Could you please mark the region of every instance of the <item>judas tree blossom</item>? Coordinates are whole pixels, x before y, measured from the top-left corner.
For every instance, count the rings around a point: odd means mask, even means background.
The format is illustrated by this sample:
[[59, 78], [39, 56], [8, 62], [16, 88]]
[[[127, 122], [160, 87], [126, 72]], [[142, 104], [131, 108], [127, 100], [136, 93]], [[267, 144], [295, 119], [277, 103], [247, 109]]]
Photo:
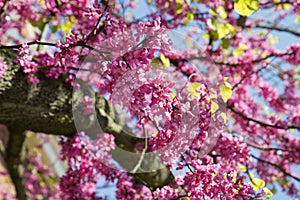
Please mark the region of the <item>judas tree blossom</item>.
[[[6, 125], [10, 133], [8, 143], [0, 143], [0, 150], [7, 167], [7, 172], [1, 172], [0, 176], [11, 178], [18, 199], [98, 199], [149, 199], [242, 199], [269, 199], [281, 191], [293, 199], [300, 198], [299, 187], [300, 142], [299, 138], [300, 124], [300, 100], [299, 96], [300, 76], [299, 13], [299, 1], [270, 1], [246, 0], [230, 1], [150, 0], [141, 2], [132, 0], [119, 1], [101, 0], [44, 0], [12, 1], [0, 0], [0, 124]], [[58, 135], [59, 162], [66, 162], [66, 168], [61, 177], [57, 177], [53, 168], [42, 163], [44, 146], [51, 141], [46, 135]], [[33, 146], [24, 145], [26, 140], [34, 135], [39, 135], [40, 143]], [[14, 197], [0, 188], [0, 198], [7, 199]], [[102, 192], [104, 187], [112, 187], [113, 195]], [[287, 36], [293, 37], [287, 42]]]

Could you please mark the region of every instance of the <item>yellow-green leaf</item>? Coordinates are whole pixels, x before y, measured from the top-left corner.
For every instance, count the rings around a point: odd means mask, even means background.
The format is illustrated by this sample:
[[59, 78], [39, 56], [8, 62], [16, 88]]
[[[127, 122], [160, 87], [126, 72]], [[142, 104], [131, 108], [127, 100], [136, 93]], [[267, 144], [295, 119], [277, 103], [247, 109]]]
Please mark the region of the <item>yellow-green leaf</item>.
[[232, 25], [230, 24], [222, 25], [224, 24], [217, 24], [217, 26], [219, 38], [223, 38], [227, 35], [232, 32], [234, 32], [234, 29]]
[[210, 36], [209, 33], [204, 33], [203, 36], [204, 39], [209, 40]]
[[254, 12], [258, 10], [259, 6], [259, 0], [236, 0], [234, 3], [234, 8], [237, 13], [243, 16], [248, 16], [252, 14]]
[[169, 59], [164, 56], [164, 54], [160, 54], [160, 59], [163, 65], [166, 67], [170, 66], [170, 62]]
[[77, 23], [78, 21], [75, 16], [72, 16], [69, 18], [71, 23]]
[[276, 7], [280, 10], [286, 10], [290, 8], [291, 6], [291, 4], [289, 3], [284, 3], [279, 5]]
[[7, 183], [11, 182], [11, 180], [9, 176], [5, 176], [4, 178], [4, 182]]
[[217, 99], [217, 94], [215, 93], [211, 93], [210, 96], [211, 99]]
[[263, 190], [265, 193], [267, 197], [269, 197], [273, 195], [272, 191], [269, 189], [265, 187], [264, 189], [263, 187]]
[[218, 6], [220, 7], [217, 7], [217, 11], [221, 18], [223, 19], [227, 18], [227, 14], [225, 10], [222, 6]]
[[236, 170], [233, 171], [233, 176], [232, 181], [235, 182], [236, 182], [237, 174]]
[[247, 169], [246, 168], [244, 165], [238, 165], [237, 167], [241, 170], [239, 171], [246, 172]]
[[155, 59], [152, 59], [151, 63], [150, 63], [153, 69], [158, 69], [160, 67], [161, 63], [159, 59], [157, 58], [153, 58]]
[[300, 15], [299, 15], [295, 18], [295, 22], [298, 23], [300, 22]]
[[247, 46], [243, 44], [241, 45], [235, 49], [234, 48], [233, 55], [233, 56], [237, 58], [243, 54], [244, 50], [248, 49], [247, 48]]
[[257, 178], [253, 178], [250, 184], [251, 184], [254, 190], [257, 191], [264, 187], [265, 185], [265, 184], [264, 180]]
[[179, 3], [176, 4], [174, 10], [175, 8], [175, 13], [177, 14], [181, 14], [183, 10], [183, 4]]
[[227, 177], [227, 173], [225, 172], [223, 175], [225, 180]]
[[41, 17], [40, 19], [39, 17], [39, 20], [35, 22], [36, 21], [31, 21], [29, 22], [33, 25], [32, 26], [36, 27], [40, 30], [43, 30], [46, 23], [45, 19], [46, 21], [45, 17]]
[[199, 91], [198, 93], [197, 90], [201, 85], [201, 84], [197, 82], [193, 82], [195, 83], [191, 83], [188, 87], [188, 91], [189, 93], [192, 97], [196, 97], [200, 95]]
[[232, 95], [232, 87], [229, 85], [224, 85], [220, 86], [221, 98], [222, 96], [222, 98], [225, 103], [229, 100]]
[[45, 187], [46, 183], [44, 181], [40, 181], [39, 183], [41, 187]]
[[188, 12], [184, 20], [184, 24], [187, 24], [194, 19], [194, 16], [193, 12]]
[[228, 122], [227, 121], [227, 117], [225, 112], [223, 112], [219, 115], [223, 118], [224, 123]]
[[229, 32], [230, 31], [226, 28], [227, 27], [222, 24], [218, 24], [217, 26], [219, 37], [220, 38], [224, 38]]
[[221, 41], [221, 45], [222, 49], [228, 49], [228, 47], [229, 47], [231, 43], [231, 39], [227, 38], [225, 38]]
[[234, 194], [239, 194], [239, 190], [238, 190], [234, 188], [233, 190]]
[[170, 93], [170, 98], [173, 99], [177, 96], [176, 95], [175, 93]]
[[219, 105], [213, 101], [211, 103], [211, 108], [210, 112], [213, 113], [214, 113], [219, 109]]
[[216, 16], [218, 15], [214, 10], [210, 9], [209, 12], [211, 15]]
[[45, 5], [45, 0], [39, 0], [39, 2], [41, 5]]
[[62, 31], [66, 33], [70, 33], [70, 32], [72, 28], [72, 22], [68, 21], [66, 23], [61, 26]]

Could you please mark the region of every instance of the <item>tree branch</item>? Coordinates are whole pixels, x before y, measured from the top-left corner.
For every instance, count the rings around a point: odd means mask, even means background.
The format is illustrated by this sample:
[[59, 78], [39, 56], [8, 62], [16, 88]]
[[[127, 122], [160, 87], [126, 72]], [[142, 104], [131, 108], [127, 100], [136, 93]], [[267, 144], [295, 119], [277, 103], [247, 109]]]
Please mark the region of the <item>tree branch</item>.
[[[260, 28], [265, 29], [274, 30], [282, 32], [286, 32], [299, 37], [300, 35], [300, 33], [291, 29], [280, 27], [275, 26], [273, 25], [274, 26], [261, 25], [257, 25], [255, 26], [254, 27], [255, 28]], [[249, 28], [253, 28], [253, 27], [249, 27]]]
[[290, 173], [283, 169], [280, 165], [272, 163], [266, 160], [264, 160], [260, 158], [255, 156], [256, 155], [251, 154], [251, 156], [260, 162], [273, 166], [280, 170], [283, 174], [288, 176], [294, 179], [299, 182], [300, 182], [300, 178]]
[[0, 26], [1, 28], [2, 17], [4, 16], [6, 8], [7, 8], [9, 1], [10, 0], [5, 0], [2, 7], [0, 11]]
[[285, 129], [283, 130], [290, 129], [296, 129], [300, 130], [300, 127], [294, 125], [286, 126], [286, 127], [274, 124], [273, 126], [273, 124], [269, 124], [252, 118], [248, 117], [244, 115], [240, 112], [236, 110], [235, 109], [232, 105], [227, 105], [227, 109], [228, 108], [234, 113], [238, 115], [244, 119], [245, 120], [254, 122], [264, 127], [267, 127], [279, 129]]
[[[19, 66], [12, 63], [16, 55], [11, 49], [7, 50], [0, 50], [0, 59], [6, 62], [8, 67], [4, 74], [4, 78], [0, 79], [0, 124], [4, 124], [12, 131], [9, 146], [7, 149], [7, 158], [9, 163], [21, 163], [20, 156], [16, 156], [21, 150], [12, 147], [22, 147], [23, 138], [22, 131], [29, 130], [50, 134], [72, 136], [75, 132], [84, 131], [97, 134], [102, 132], [106, 132], [114, 135], [116, 144], [119, 150], [124, 150], [130, 152], [137, 152], [136, 147], [137, 142], [144, 142], [144, 139], [135, 137], [129, 134], [130, 130], [126, 127], [125, 123], [120, 121], [114, 111], [112, 105], [99, 94], [95, 94], [92, 88], [88, 87], [85, 93], [81, 92], [73, 92], [71, 88], [65, 86], [63, 76], [55, 80], [46, 78], [41, 72], [37, 74], [40, 81], [36, 86], [28, 83], [25, 76], [21, 71]], [[162, 165], [157, 154], [153, 158], [153, 162], [144, 162], [140, 165], [146, 166], [150, 169], [158, 169], [153, 171], [140, 173], [130, 174], [142, 183], [152, 189], [163, 186], [167, 184], [174, 184], [174, 177], [167, 166]], [[86, 94], [94, 98], [96, 115], [85, 116], [82, 113], [75, 123], [80, 126], [75, 126], [72, 111], [80, 109], [81, 101]], [[136, 163], [131, 163], [116, 151], [111, 154], [117, 162], [126, 169], [133, 169]], [[23, 183], [11, 171], [11, 176], [19, 193], [18, 195], [22, 195], [18, 188]], [[82, 127], [82, 130], [77, 130], [77, 127]], [[15, 157], [13, 161], [8, 159]], [[100, 123], [101, 130], [98, 129]]]
[[9, 136], [9, 140], [8, 145], [6, 149], [5, 156], [5, 161], [12, 180], [15, 186], [17, 197], [20, 200], [24, 200], [28, 199], [26, 192], [25, 186], [24, 169], [23, 163], [25, 154], [24, 153], [24, 149], [23, 144], [25, 140], [25, 133], [22, 131], [12, 127], [8, 127], [10, 135]]
[[263, 147], [255, 145], [256, 144], [247, 143], [247, 145], [256, 149], [258, 149], [264, 151], [279, 151], [293, 153], [300, 152], [300, 148], [299, 150], [295, 149], [285, 149], [277, 147]]

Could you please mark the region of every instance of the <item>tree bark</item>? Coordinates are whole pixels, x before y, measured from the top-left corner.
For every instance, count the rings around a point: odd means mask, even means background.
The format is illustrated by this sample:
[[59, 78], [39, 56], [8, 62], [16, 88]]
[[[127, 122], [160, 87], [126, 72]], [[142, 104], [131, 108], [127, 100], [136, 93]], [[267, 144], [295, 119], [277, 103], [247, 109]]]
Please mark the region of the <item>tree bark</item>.
[[[114, 135], [116, 145], [121, 149], [132, 152], [136, 152], [135, 145], [139, 142], [145, 142], [126, 133], [131, 131], [126, 127], [125, 123], [120, 121], [116, 115], [110, 103], [90, 88], [81, 83], [82, 87], [87, 87], [85, 93], [81, 92], [73, 92], [71, 87], [67, 87], [64, 83], [64, 78], [61, 77], [55, 80], [46, 78], [42, 73], [37, 74], [40, 81], [36, 86], [28, 83], [25, 76], [21, 71], [20, 67], [12, 62], [16, 56], [15, 52], [11, 50], [0, 50], [0, 60], [5, 61], [8, 67], [4, 73], [4, 77], [0, 79], [0, 124], [5, 124], [10, 132], [9, 142], [6, 151], [6, 159], [7, 166], [16, 188], [18, 199], [25, 199], [25, 191], [22, 171], [20, 167], [22, 164], [22, 147], [24, 140], [24, 131], [29, 130], [50, 134], [70, 136], [77, 132], [82, 131], [101, 133], [98, 131], [103, 131]], [[174, 178], [167, 166], [163, 167], [153, 172], [137, 173], [133, 174], [140, 182], [152, 189], [163, 186], [169, 183], [174, 183]], [[75, 126], [72, 110], [80, 109], [80, 101], [85, 94], [94, 97], [93, 101], [96, 115], [84, 116], [77, 118]], [[121, 166], [128, 167], [124, 160], [114, 151], [112, 155], [116, 161], [118, 161]], [[162, 165], [157, 156], [154, 163], [144, 163], [142, 164], [153, 165], [152, 168], [157, 169], [157, 165]], [[82, 127], [82, 130], [77, 130], [76, 127]], [[99, 130], [99, 123], [101, 127]]]

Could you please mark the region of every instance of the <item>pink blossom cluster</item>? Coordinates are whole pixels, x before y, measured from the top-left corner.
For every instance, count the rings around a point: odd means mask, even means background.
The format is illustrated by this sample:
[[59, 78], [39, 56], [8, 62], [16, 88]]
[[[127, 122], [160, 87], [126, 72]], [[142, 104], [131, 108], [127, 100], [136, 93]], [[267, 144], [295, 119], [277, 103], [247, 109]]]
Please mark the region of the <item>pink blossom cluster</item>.
[[[63, 160], [67, 160], [69, 166], [65, 175], [61, 178], [59, 187], [61, 191], [65, 192], [61, 194], [61, 198], [66, 199], [76, 198], [81, 199], [97, 199], [95, 195], [95, 190], [96, 184], [99, 178], [103, 176], [105, 177], [107, 181], [112, 181], [119, 176], [119, 172], [117, 170], [113, 170], [109, 165], [113, 165], [109, 163], [110, 156], [107, 152], [114, 148], [113, 136], [106, 134], [100, 134], [99, 139], [92, 142], [82, 133], [77, 133], [74, 137], [70, 138], [62, 138], [60, 142], [62, 146], [61, 157]], [[112, 146], [107, 146], [109, 144]], [[105, 161], [106, 159], [107, 163]]]
[[6, 62], [2, 61], [0, 61], [0, 78], [3, 78], [4, 76], [5, 71], [7, 67], [7, 66]]
[[209, 198], [214, 199], [224, 198], [227, 199], [253, 199], [253, 188], [246, 182], [244, 177], [236, 174], [233, 170], [226, 170], [217, 164], [203, 165], [196, 160], [191, 162], [191, 167], [193, 167], [193, 171], [187, 172], [185, 178], [184, 176], [182, 185], [185, 190], [188, 191], [188, 195], [193, 199]]
[[18, 53], [18, 57], [16, 61], [22, 68], [22, 70], [27, 76], [27, 80], [32, 83], [36, 85], [39, 81], [36, 75], [36, 74], [38, 71], [38, 67], [37, 63], [32, 60], [32, 56], [30, 55], [29, 54], [29, 47], [26, 43], [24, 44], [23, 44]]

